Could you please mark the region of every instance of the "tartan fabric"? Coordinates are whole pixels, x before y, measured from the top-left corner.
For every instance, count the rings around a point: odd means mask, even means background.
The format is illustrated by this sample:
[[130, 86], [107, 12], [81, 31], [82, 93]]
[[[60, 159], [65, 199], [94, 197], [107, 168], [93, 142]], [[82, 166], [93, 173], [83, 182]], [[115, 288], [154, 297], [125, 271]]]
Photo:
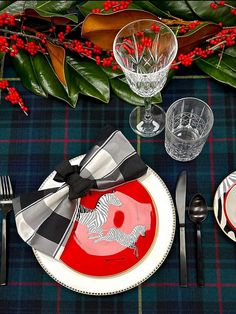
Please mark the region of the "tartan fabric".
[[[202, 193], [206, 198], [209, 206], [211, 206], [216, 188], [227, 175], [236, 169], [236, 129], [235, 90], [205, 77], [175, 77], [163, 91], [163, 106], [165, 110], [176, 99], [186, 96], [194, 96], [206, 101], [213, 109], [215, 120], [212, 132], [200, 156], [195, 160], [188, 163], [175, 162], [166, 154], [163, 143], [164, 133], [153, 139], [138, 138], [131, 130], [128, 123], [128, 117], [132, 107], [113, 95], [110, 104], [106, 105], [81, 96], [78, 107], [74, 110], [53, 98], [45, 99], [35, 96], [24, 89], [18, 80], [13, 80], [12, 84], [18, 88], [32, 111], [29, 118], [2, 100], [0, 108], [0, 144], [1, 150], [0, 166], [1, 174], [11, 175], [16, 195], [29, 191], [36, 190], [45, 178], [61, 160], [71, 158], [87, 151], [95, 141], [96, 135], [104, 124], [111, 124], [122, 131], [139, 153], [144, 161], [162, 177], [173, 196], [177, 177], [184, 168], [188, 171], [188, 202], [196, 192]], [[7, 287], [0, 287], [0, 313], [55, 313], [59, 314], [76, 313], [127, 313], [131, 314], [168, 313], [236, 313], [236, 245], [219, 228], [211, 211], [203, 225], [202, 232], [206, 287], [197, 288], [196, 281], [195, 246], [195, 226], [187, 219], [186, 229], [189, 288], [179, 288], [179, 252], [178, 231], [176, 234], [173, 246], [165, 262], [153, 276], [139, 287], [118, 295], [103, 297], [86, 296], [75, 293], [57, 284], [42, 270], [35, 258], [30, 247], [21, 240], [17, 233], [12, 211], [9, 216], [10, 235], [8, 240], [9, 254], [9, 282]], [[9, 77], [7, 71], [4, 77]]]
[[96, 143], [83, 158], [79, 165], [73, 165], [67, 160], [60, 163], [55, 169], [56, 173], [53, 180], [60, 183], [60, 187], [37, 191], [19, 196], [13, 199], [13, 205], [18, 233], [24, 241], [34, 248], [56, 259], [60, 259], [71, 233], [75, 221], [77, 216], [81, 211], [80, 202], [80, 198], [88, 193], [91, 188], [98, 189], [107, 189], [142, 176], [146, 173], [147, 167], [141, 159], [133, 147], [120, 131], [107, 126], [100, 131], [100, 139]]

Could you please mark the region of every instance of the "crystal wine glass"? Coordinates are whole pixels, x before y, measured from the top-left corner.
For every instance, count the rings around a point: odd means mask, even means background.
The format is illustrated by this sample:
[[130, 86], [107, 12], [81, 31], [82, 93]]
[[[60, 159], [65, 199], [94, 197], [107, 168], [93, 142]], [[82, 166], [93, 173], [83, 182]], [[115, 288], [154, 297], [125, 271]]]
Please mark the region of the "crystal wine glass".
[[167, 79], [169, 69], [177, 53], [178, 46], [176, 36], [169, 27], [159, 21], [147, 19], [142, 19], [130, 23], [123, 27], [116, 36], [113, 45], [114, 57], [124, 73], [127, 81], [131, 89], [138, 95], [144, 98], [144, 102], [145, 106], [137, 107], [131, 112], [129, 119], [130, 125], [134, 132], [145, 137], [153, 137], [163, 130], [165, 123], [165, 112], [160, 106], [152, 105], [152, 97], [162, 90]]

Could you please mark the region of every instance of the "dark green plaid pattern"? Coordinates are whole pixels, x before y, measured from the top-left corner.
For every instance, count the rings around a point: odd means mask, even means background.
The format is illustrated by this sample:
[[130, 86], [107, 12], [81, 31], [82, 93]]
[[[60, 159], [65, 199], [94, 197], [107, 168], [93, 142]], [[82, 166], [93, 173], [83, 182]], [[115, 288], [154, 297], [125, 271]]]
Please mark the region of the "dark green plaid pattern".
[[[187, 163], [176, 162], [167, 155], [164, 148], [164, 133], [153, 139], [138, 138], [131, 130], [128, 124], [128, 117], [132, 107], [113, 95], [108, 105], [80, 96], [78, 108], [72, 109], [53, 98], [46, 99], [38, 97], [24, 89], [18, 80], [12, 79], [12, 85], [18, 88], [31, 111], [30, 116], [26, 118], [18, 108], [13, 108], [2, 99], [0, 109], [0, 174], [6, 174], [11, 176], [16, 195], [35, 190], [60, 161], [87, 152], [94, 142], [100, 129], [106, 124], [111, 124], [122, 131], [138, 151], [145, 162], [161, 176], [174, 196], [176, 177], [185, 168], [188, 172], [188, 202], [195, 192], [203, 193], [211, 207], [215, 190], [224, 177], [236, 169], [236, 129], [235, 90], [205, 77], [181, 77], [173, 79], [163, 92], [163, 105], [165, 110], [176, 99], [186, 96], [197, 97], [209, 103], [213, 110], [215, 118], [213, 130], [200, 156], [194, 161]], [[71, 291], [54, 282], [41, 268], [35, 258], [30, 247], [21, 240], [16, 231], [12, 212], [9, 216], [9, 226], [10, 232], [8, 241], [9, 253], [9, 279], [8, 286], [0, 288], [0, 313], [18, 314], [31, 313], [65, 314], [72, 313], [112, 313], [116, 314], [185, 313], [236, 313], [236, 250], [235, 243], [226, 237], [216, 224], [212, 211], [203, 225], [203, 243], [206, 287], [198, 288], [196, 284], [195, 243], [195, 230], [193, 224], [187, 220], [186, 239], [187, 237], [188, 288], [179, 288], [179, 245], [177, 232], [173, 246], [166, 260], [159, 270], [147, 281], [138, 287], [119, 295], [100, 297], [82, 295]], [[15, 76], [8, 69], [4, 77]]]

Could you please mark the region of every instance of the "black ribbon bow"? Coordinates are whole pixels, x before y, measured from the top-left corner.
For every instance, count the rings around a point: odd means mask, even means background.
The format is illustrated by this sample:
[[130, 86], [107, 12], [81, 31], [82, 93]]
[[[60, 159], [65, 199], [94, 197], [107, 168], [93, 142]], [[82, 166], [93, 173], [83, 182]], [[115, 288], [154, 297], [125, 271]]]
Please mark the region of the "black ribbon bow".
[[13, 205], [16, 218], [16, 223], [18, 232], [24, 241], [36, 249], [59, 260], [72, 231], [78, 210], [77, 202], [73, 200], [86, 195], [90, 189], [107, 189], [140, 177], [146, 173], [147, 167], [135, 151], [133, 147], [120, 131], [107, 128], [101, 132], [102, 135], [96, 143], [79, 163], [82, 166], [71, 165], [69, 161], [64, 161], [55, 168], [57, 172], [54, 178], [57, 182], [62, 182], [63, 186], [38, 191], [25, 195], [19, 197], [13, 200]]
[[67, 161], [64, 161], [56, 167], [57, 174], [55, 175], [54, 180], [58, 182], [64, 182], [68, 184], [69, 188], [69, 199], [71, 200], [79, 198], [85, 196], [91, 188], [96, 186], [96, 184], [95, 180], [88, 179], [86, 178], [82, 178], [80, 175], [81, 166], [75, 165], [71, 165], [69, 161], [65, 160]]

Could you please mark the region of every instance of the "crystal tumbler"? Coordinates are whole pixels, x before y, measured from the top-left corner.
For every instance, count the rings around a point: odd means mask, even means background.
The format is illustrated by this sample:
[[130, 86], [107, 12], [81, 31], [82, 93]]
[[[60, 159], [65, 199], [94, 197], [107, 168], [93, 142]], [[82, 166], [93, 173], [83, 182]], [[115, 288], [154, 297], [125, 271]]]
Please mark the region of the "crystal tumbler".
[[175, 101], [169, 108], [166, 114], [165, 137], [165, 148], [168, 154], [174, 159], [180, 161], [189, 161], [195, 159], [200, 153], [212, 128], [214, 120], [213, 113], [210, 107], [203, 101], [199, 99], [191, 97], [187, 97]]

